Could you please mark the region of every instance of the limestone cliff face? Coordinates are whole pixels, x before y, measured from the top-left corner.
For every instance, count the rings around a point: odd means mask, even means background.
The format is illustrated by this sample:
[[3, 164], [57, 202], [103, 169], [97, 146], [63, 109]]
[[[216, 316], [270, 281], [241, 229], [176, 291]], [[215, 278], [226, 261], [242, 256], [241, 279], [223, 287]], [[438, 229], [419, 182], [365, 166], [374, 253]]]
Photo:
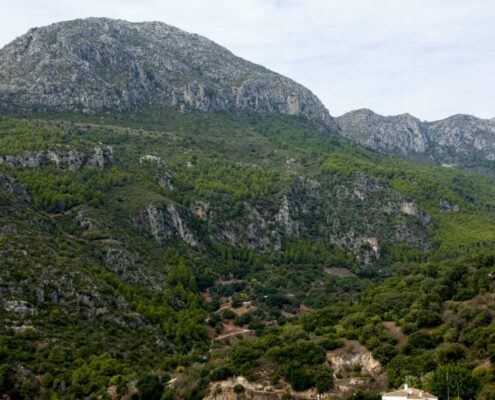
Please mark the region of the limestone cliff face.
[[151, 236], [159, 243], [164, 244], [170, 237], [177, 237], [193, 247], [203, 247], [201, 239], [206, 237], [217, 243], [248, 247], [261, 252], [277, 252], [281, 250], [284, 238], [295, 237], [302, 235], [313, 235], [324, 243], [335, 244], [355, 256], [364, 265], [370, 265], [380, 258], [383, 245], [387, 243], [405, 244], [418, 248], [425, 248], [429, 231], [433, 227], [428, 214], [418, 208], [416, 204], [387, 187], [363, 174], [358, 174], [343, 181], [336, 180], [332, 177], [321, 176], [317, 179], [297, 176], [282, 193], [277, 194], [269, 204], [257, 204], [243, 203], [243, 211], [237, 215], [226, 216], [224, 203], [206, 201], [201, 199], [192, 202], [189, 207], [179, 207], [170, 202], [166, 204], [149, 204], [142, 209], [139, 216], [134, 217], [134, 225], [142, 232]]
[[374, 149], [398, 149], [402, 154], [406, 155], [412, 152], [424, 153], [425, 152], [429, 142], [420, 120], [408, 114], [386, 117], [376, 114], [370, 110], [364, 109], [350, 112], [338, 118], [338, 122], [342, 130], [341, 135], [361, 144]]
[[438, 146], [446, 151], [450, 148], [462, 152], [479, 151], [486, 160], [495, 160], [495, 120], [487, 120], [481, 119], [468, 115], [455, 115], [446, 119], [429, 123], [426, 130], [431, 140], [438, 144]]
[[194, 247], [200, 245], [194, 235], [188, 227], [185, 221], [174, 204], [168, 203], [170, 204], [162, 205], [149, 204], [143, 211], [137, 221], [137, 225], [151, 234], [157, 242], [161, 243], [169, 237], [176, 235], [188, 244]]
[[58, 167], [64, 169], [68, 169], [72, 171], [78, 171], [84, 166], [103, 168], [115, 162], [112, 146], [95, 147], [93, 154], [88, 154], [72, 149], [63, 149], [47, 150], [22, 154], [23, 155], [0, 155], [0, 165], [7, 165], [11, 167], [16, 167], [20, 166], [28, 168], [37, 168], [47, 164], [52, 163]]
[[228, 50], [201, 36], [188, 33], [160, 22], [132, 23], [120, 20], [90, 18], [58, 23], [40, 28], [34, 28], [0, 50], [0, 98], [4, 104], [14, 106], [50, 108], [66, 110], [99, 111], [107, 109], [126, 110], [142, 106], [155, 105], [179, 106], [183, 109], [191, 108], [207, 111], [219, 111], [235, 109], [258, 112], [270, 112], [301, 116], [320, 124], [333, 131], [338, 129], [334, 120], [316, 96], [307, 89], [287, 78], [235, 56]]
[[424, 156], [446, 165], [457, 164], [461, 166], [480, 167], [489, 162], [495, 160], [495, 121], [481, 119], [468, 115], [455, 115], [443, 120], [431, 122], [422, 121], [408, 114], [384, 117], [366, 109], [362, 109], [347, 113], [337, 118], [338, 123], [341, 129], [340, 134], [346, 138], [373, 149], [388, 152], [396, 153], [410, 157]]

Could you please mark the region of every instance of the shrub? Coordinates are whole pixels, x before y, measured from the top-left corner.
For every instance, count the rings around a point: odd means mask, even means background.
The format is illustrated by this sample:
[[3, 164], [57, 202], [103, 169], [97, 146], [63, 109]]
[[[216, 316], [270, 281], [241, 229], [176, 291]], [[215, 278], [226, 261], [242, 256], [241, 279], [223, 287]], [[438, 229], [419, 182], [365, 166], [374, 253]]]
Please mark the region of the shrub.
[[160, 380], [157, 376], [151, 375], [145, 375], [138, 380], [137, 384], [137, 388], [139, 393], [142, 400], [160, 400], [164, 391], [164, 387]]
[[224, 319], [229, 320], [234, 320], [236, 318], [236, 314], [231, 310], [229, 309], [225, 309], [227, 310], [224, 310], [222, 315]]
[[243, 393], [245, 392], [245, 388], [244, 386], [240, 384], [236, 384], [234, 387], [234, 392], [238, 394]]
[[444, 343], [437, 347], [436, 352], [437, 359], [440, 364], [444, 364], [453, 363], [463, 359], [466, 357], [467, 351], [465, 347], [460, 344], [456, 343]]

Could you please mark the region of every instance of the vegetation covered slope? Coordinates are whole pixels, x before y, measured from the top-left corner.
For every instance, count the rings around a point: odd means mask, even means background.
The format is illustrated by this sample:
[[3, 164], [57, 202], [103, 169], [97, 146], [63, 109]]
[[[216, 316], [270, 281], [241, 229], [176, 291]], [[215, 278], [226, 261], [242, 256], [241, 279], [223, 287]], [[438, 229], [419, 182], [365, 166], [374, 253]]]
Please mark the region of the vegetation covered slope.
[[[360, 340], [387, 368], [391, 387], [400, 384], [409, 374], [419, 380], [442, 364], [434, 357], [451, 342], [468, 372], [489, 358], [492, 329], [490, 301], [493, 286], [488, 277], [492, 267], [489, 250], [495, 238], [495, 188], [489, 179], [457, 170], [420, 165], [399, 159], [387, 158], [321, 132], [317, 126], [296, 117], [255, 114], [181, 113], [174, 109], [155, 108], [127, 114], [85, 116], [65, 113], [13, 115], [3, 114], [0, 121], [1, 314], [0, 337], [1, 390], [15, 398], [45, 397], [82, 398], [108, 393], [117, 396], [131, 395], [137, 385], [143, 398], [147, 389], [162, 391], [171, 374], [178, 380], [163, 396], [200, 399], [206, 392], [208, 382], [239, 373], [256, 380], [266, 362], [295, 389], [332, 390], [324, 352], [340, 346], [343, 340]], [[230, 352], [217, 347], [221, 337], [240, 330], [261, 336], [244, 349], [242, 342]], [[472, 383], [476, 393], [489, 388], [491, 366], [486, 364]], [[409, 346], [398, 347], [384, 322], [394, 323], [407, 337]], [[473, 304], [485, 312], [481, 322], [463, 312]], [[471, 257], [450, 261], [444, 260], [471, 253]]]
[[[348, 376], [352, 377], [355, 390], [374, 386], [379, 375], [369, 375], [370, 365], [376, 368], [370, 359], [352, 359], [347, 368], [335, 369], [336, 359], [334, 349], [364, 345], [386, 369], [389, 387], [397, 387], [404, 383], [429, 390], [440, 398], [448, 397], [492, 399], [495, 387], [495, 378], [492, 364], [495, 360], [494, 337], [495, 333], [493, 293], [494, 258], [492, 252], [445, 262], [398, 265], [394, 277], [372, 284], [350, 301], [341, 301], [303, 315], [297, 322], [281, 327], [267, 327], [257, 339], [240, 341], [228, 352], [219, 349], [210, 361], [209, 377], [215, 379], [241, 374], [272, 388], [283, 387], [282, 379], [289, 382], [293, 388], [300, 391], [315, 387], [318, 393], [339, 393]], [[360, 392], [356, 396], [366, 398], [373, 397], [370, 393]], [[340, 351], [353, 352], [352, 348]]]

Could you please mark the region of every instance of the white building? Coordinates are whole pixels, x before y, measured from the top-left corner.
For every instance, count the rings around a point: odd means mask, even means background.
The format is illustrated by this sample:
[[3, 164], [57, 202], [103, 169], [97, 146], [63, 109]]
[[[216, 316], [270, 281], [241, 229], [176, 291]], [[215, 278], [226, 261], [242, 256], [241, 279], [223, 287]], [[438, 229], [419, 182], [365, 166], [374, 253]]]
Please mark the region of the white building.
[[384, 393], [382, 395], [382, 400], [438, 400], [437, 397], [425, 391], [419, 389], [411, 388], [406, 384], [403, 389], [400, 389], [395, 391]]

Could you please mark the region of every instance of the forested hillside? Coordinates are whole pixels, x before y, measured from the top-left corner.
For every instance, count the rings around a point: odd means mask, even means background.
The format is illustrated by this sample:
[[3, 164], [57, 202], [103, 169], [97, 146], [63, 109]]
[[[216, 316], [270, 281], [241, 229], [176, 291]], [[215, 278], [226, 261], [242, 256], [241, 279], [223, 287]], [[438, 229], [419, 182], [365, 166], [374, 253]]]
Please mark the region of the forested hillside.
[[[495, 294], [495, 190], [490, 153], [469, 153], [459, 167], [435, 165], [444, 158], [410, 157], [417, 162], [367, 149], [349, 141], [377, 136], [375, 130], [362, 131], [359, 123], [348, 121], [357, 136], [347, 135], [312, 92], [291, 80], [237, 57], [209, 40], [160, 23], [138, 23], [92, 18], [35, 28], [0, 50], [0, 388], [1, 399], [208, 399], [378, 399], [379, 393], [406, 383], [445, 398], [493, 400], [495, 395]], [[402, 131], [385, 122], [389, 141]], [[463, 124], [451, 126], [450, 121], [444, 129], [464, 132]], [[468, 125], [478, 134], [477, 123]], [[480, 138], [490, 135], [486, 128]]]
[[328, 352], [359, 341], [383, 367], [392, 388], [411, 378], [426, 386], [431, 372], [451, 361], [462, 362], [464, 375], [475, 373], [476, 392], [490, 390], [492, 325], [493, 257], [495, 188], [490, 180], [473, 174], [383, 157], [332, 136], [323, 135], [317, 127], [296, 117], [238, 114], [177, 113], [174, 109], [154, 109], [112, 117], [54, 113], [48, 114], [3, 115], [0, 122], [2, 210], [2, 391], [23, 397], [60, 395], [79, 398], [114, 391], [131, 394], [140, 379], [160, 389], [171, 376], [179, 383], [166, 391], [169, 398], [202, 398], [208, 389], [208, 382], [239, 374], [253, 381], [287, 382], [296, 390], [333, 390], [336, 378], [325, 359]]

